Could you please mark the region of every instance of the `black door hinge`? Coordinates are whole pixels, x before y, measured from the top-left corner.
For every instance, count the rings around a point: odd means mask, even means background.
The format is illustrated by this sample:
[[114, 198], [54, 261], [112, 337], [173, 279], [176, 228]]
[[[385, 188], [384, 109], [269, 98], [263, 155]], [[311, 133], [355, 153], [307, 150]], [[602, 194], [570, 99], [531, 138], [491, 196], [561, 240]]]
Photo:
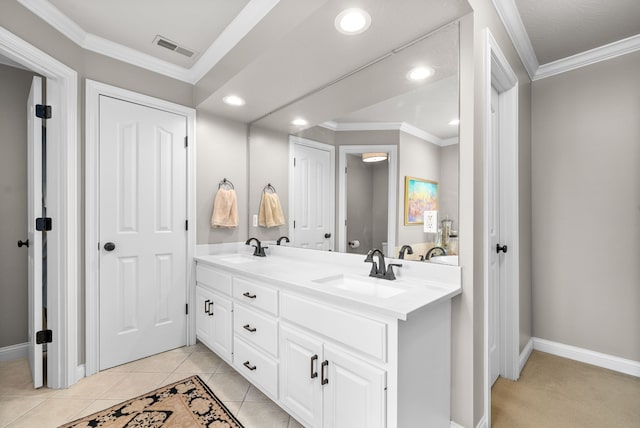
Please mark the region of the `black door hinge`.
[[184, 139], [185, 144], [185, 148], [189, 147], [188, 146], [188, 138], [186, 135]]
[[296, 222], [294, 219], [293, 223], [293, 227], [295, 230], [296, 226]]
[[36, 333], [36, 344], [52, 343], [52, 330], [41, 330]]
[[35, 227], [37, 231], [51, 231], [52, 229], [52, 219], [48, 217], [44, 217], [46, 218], [36, 218], [36, 223]]
[[36, 117], [43, 119], [50, 119], [52, 116], [52, 110], [51, 106], [47, 105], [36, 104]]
[[188, 220], [185, 220], [185, 230], [189, 231], [188, 230]]
[[185, 306], [185, 312], [186, 310], [185, 314], [188, 315], [189, 313], [189, 306], [188, 302]]

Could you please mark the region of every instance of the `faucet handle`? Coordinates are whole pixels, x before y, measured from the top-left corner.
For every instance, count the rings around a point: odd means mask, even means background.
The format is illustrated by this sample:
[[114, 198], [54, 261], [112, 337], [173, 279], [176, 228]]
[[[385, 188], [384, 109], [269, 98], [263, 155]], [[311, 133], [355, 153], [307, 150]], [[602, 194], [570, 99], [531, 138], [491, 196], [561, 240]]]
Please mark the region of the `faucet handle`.
[[389, 263], [387, 267], [386, 274], [385, 272], [384, 278], [388, 280], [395, 280], [396, 278], [395, 273], [394, 275], [393, 267], [402, 267], [402, 264], [396, 263]]

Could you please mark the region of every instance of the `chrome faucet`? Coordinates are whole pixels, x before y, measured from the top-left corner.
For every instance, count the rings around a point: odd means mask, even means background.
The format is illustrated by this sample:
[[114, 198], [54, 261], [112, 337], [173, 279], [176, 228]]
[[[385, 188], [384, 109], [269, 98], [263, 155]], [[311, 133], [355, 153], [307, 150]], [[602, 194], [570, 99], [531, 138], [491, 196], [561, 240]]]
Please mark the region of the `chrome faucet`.
[[438, 251], [440, 252], [439, 256], [446, 256], [446, 250], [442, 247], [437, 246], [428, 250], [425, 256], [424, 260], [430, 260], [433, 256], [434, 258], [434, 253]]
[[266, 255], [264, 251], [264, 250], [269, 247], [263, 247], [258, 239], [254, 237], [248, 239], [245, 243], [246, 245], [250, 245], [253, 240], [257, 244], [252, 246], [255, 248], [254, 251], [253, 255], [256, 256], [261, 257], [265, 257]]
[[[384, 255], [381, 250], [377, 249], [373, 249], [368, 252], [366, 257], [364, 261], [372, 264], [371, 270], [369, 274], [370, 277], [380, 278], [390, 280], [394, 280], [396, 279], [395, 275], [393, 271], [393, 267], [401, 267], [403, 264], [397, 264], [389, 263], [388, 266], [385, 263]], [[373, 260], [374, 255], [378, 255], [378, 263], [377, 265], [374, 259]]]
[[409, 245], [403, 245], [400, 250], [399, 253], [399, 259], [404, 259], [405, 254], [405, 250], [407, 254], [411, 255], [413, 254], [413, 250], [411, 246]]

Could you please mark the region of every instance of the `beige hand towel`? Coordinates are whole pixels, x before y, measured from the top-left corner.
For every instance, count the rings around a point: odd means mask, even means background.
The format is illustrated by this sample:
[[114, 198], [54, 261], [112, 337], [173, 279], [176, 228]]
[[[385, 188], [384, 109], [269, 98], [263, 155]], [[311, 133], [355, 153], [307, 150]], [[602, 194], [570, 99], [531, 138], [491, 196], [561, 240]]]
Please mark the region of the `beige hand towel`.
[[259, 225], [263, 227], [275, 227], [284, 225], [284, 217], [278, 195], [274, 193], [263, 192], [259, 212]]
[[231, 189], [227, 189], [219, 188], [215, 197], [212, 217], [211, 222], [211, 227], [218, 227], [233, 228], [238, 226], [237, 200], [235, 190]]

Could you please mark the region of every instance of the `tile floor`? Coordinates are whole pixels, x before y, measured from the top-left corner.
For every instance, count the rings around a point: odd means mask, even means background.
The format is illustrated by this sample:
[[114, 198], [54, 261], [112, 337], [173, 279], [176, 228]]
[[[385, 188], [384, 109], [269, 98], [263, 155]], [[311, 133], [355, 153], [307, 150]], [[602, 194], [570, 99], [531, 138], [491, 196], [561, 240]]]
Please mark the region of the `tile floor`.
[[230, 366], [200, 343], [193, 346], [180, 348], [110, 369], [83, 379], [68, 389], [54, 390], [45, 388], [33, 389], [27, 360], [23, 359], [0, 363], [0, 427], [30, 427], [39, 428], [54, 427], [95, 412], [191, 375], [198, 374], [243, 424], [247, 428], [298, 428], [302, 426], [246, 380]]

